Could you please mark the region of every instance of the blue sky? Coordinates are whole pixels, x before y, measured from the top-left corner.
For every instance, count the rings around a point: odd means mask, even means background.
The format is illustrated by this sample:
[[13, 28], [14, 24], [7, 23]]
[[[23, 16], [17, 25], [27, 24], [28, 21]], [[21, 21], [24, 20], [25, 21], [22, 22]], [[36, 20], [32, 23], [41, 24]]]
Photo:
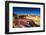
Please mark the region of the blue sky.
[[29, 14], [38, 15], [39, 17], [40, 13], [40, 8], [35, 8], [23, 7], [13, 7], [13, 14]]

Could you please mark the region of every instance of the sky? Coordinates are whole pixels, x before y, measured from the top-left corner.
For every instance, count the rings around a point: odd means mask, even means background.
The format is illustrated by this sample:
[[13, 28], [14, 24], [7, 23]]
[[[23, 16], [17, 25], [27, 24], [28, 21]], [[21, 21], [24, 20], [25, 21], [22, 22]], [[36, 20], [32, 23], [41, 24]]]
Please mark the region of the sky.
[[40, 8], [36, 8], [24, 7], [13, 7], [13, 14], [26, 14], [37, 15], [39, 16], [40, 14]]

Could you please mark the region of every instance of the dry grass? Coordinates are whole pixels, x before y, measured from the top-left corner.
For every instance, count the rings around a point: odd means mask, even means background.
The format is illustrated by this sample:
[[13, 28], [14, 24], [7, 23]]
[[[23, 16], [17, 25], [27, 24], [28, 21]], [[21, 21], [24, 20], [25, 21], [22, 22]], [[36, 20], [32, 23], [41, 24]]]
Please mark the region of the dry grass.
[[[36, 16], [36, 15], [24, 15], [26, 19], [32, 19], [35, 22], [35, 24], [40, 25], [40, 16]], [[14, 22], [13, 25], [14, 27], [17, 27], [15, 24], [16, 22], [15, 21], [17, 20], [15, 18], [16, 16], [13, 17], [13, 20]], [[22, 15], [17, 15], [17, 16], [22, 16]], [[19, 27], [19, 26], [18, 27]]]
[[28, 19], [32, 19], [36, 24], [40, 25], [40, 16], [39, 16], [30, 15], [25, 17]]

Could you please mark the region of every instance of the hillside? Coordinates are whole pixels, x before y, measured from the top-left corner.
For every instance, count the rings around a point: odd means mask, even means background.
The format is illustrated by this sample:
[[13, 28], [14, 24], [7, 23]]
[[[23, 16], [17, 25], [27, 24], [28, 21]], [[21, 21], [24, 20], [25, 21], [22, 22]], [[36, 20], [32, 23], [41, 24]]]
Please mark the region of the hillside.
[[16, 15], [19, 16], [25, 16], [27, 20], [28, 19], [32, 19], [36, 24], [40, 25], [40, 16], [34, 15]]

